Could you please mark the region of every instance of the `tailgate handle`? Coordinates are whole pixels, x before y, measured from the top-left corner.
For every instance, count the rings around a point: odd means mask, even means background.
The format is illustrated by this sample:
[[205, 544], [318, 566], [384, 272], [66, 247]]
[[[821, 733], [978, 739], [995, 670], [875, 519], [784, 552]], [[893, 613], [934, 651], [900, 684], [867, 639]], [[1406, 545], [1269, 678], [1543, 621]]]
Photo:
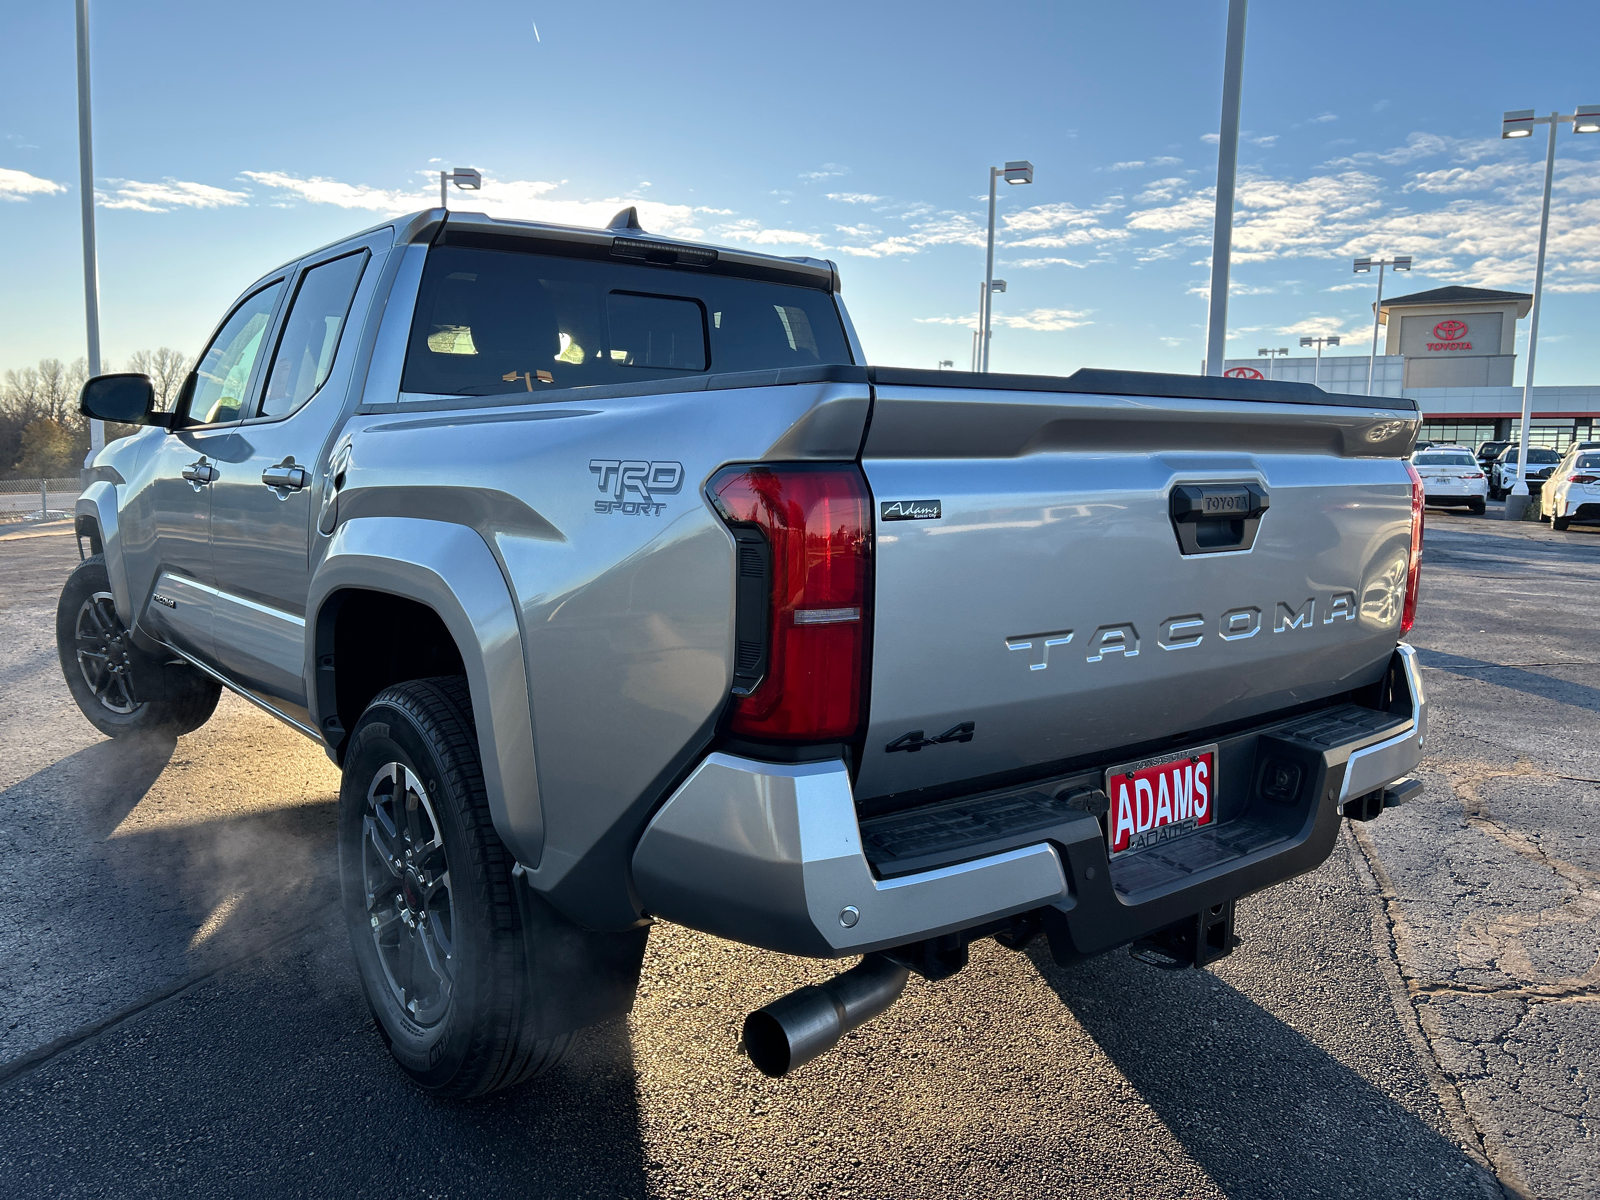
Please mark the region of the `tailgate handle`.
[[1269, 508], [1269, 498], [1264, 488], [1254, 481], [1232, 484], [1176, 485], [1170, 495], [1170, 516], [1182, 554], [1189, 555], [1249, 550], [1253, 544], [1261, 517]]

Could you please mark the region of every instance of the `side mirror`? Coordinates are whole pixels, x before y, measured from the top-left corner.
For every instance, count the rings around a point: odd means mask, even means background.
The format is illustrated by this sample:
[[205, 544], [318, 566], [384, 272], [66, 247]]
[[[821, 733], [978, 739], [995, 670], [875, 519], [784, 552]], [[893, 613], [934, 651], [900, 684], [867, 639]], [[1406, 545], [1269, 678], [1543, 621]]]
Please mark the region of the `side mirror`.
[[148, 420], [155, 408], [155, 392], [151, 381], [147, 375], [119, 373], [97, 376], [85, 382], [80, 395], [80, 411], [91, 418], [128, 424], [142, 424], [161, 423]]

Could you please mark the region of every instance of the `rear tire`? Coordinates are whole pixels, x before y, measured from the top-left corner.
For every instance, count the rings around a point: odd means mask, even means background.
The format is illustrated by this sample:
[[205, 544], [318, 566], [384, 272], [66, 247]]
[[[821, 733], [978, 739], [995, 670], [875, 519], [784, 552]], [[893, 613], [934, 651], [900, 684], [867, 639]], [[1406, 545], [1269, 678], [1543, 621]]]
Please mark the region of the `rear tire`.
[[1555, 531], [1565, 531], [1569, 528], [1571, 519], [1570, 517], [1553, 517], [1551, 521], [1552, 527]]
[[1475, 515], [1483, 515], [1486, 511], [1486, 503], [1484, 499], [1480, 498], [1476, 498], [1470, 501], [1469, 509], [1471, 513]]
[[467, 684], [460, 676], [409, 681], [387, 689], [373, 699], [355, 726], [346, 752], [339, 806], [338, 837], [343, 902], [360, 980], [380, 1034], [400, 1067], [421, 1087], [446, 1097], [469, 1098], [520, 1083], [553, 1067], [571, 1048], [573, 1033], [541, 1040], [533, 1035], [533, 999], [511, 856], [494, 830], [487, 801]]
[[124, 737], [154, 732], [177, 737], [201, 727], [215, 711], [222, 685], [188, 664], [167, 661], [138, 649], [118, 616], [103, 555], [94, 555], [81, 562], [68, 577], [58, 602], [56, 629], [59, 661], [70, 693], [89, 722], [109, 737]]

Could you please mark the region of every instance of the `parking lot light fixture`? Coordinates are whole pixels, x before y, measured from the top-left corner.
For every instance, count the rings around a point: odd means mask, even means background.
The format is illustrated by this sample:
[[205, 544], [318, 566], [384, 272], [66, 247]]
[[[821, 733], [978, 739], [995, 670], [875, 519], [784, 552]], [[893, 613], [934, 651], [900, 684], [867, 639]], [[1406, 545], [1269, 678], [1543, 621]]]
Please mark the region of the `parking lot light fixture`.
[[[1544, 270], [1545, 266], [1558, 126], [1562, 124], [1571, 125], [1576, 133], [1600, 132], [1600, 105], [1581, 105], [1570, 115], [1554, 112], [1544, 117], [1534, 116], [1534, 110], [1505, 111], [1502, 123], [1502, 139], [1531, 136], [1537, 124], [1549, 127], [1538, 243], [1521, 416], [1522, 444], [1531, 445], [1531, 412]], [[1529, 490], [1526, 480], [1528, 454], [1519, 452], [1515, 481], [1507, 496], [1503, 517], [1510, 521], [1520, 520], [1527, 505]]]
[[[1004, 291], [1004, 282], [993, 278], [997, 182], [1002, 176], [1008, 184], [1021, 185], [1033, 183], [1034, 165], [1028, 160], [1007, 161], [1003, 167], [990, 167], [987, 245], [985, 281], [981, 297], [979, 320], [980, 327], [977, 351], [977, 371], [988, 373], [991, 320], [991, 293], [995, 290]], [[1001, 283], [998, 289], [993, 286], [997, 282]]]
[[1320, 387], [1320, 360], [1324, 346], [1339, 346], [1341, 340], [1339, 335], [1332, 335], [1328, 336], [1302, 336], [1299, 343], [1301, 347], [1316, 346], [1316, 363], [1314, 369], [1314, 384]]
[[455, 186], [464, 190], [480, 190], [482, 185], [482, 175], [480, 171], [470, 168], [456, 168], [452, 172], [440, 172], [441, 208], [448, 208], [448, 184], [453, 181]]
[[1289, 350], [1286, 346], [1278, 349], [1262, 348], [1257, 351], [1258, 356], [1267, 358], [1269, 367], [1268, 372], [1268, 380], [1273, 379], [1273, 365], [1276, 358], [1280, 356], [1285, 356], [1289, 354]]
[[1391, 259], [1358, 258], [1354, 260], [1354, 273], [1370, 273], [1375, 265], [1378, 270], [1378, 289], [1374, 312], [1372, 347], [1369, 359], [1369, 370], [1366, 395], [1371, 396], [1373, 391], [1376, 355], [1383, 289], [1384, 267], [1392, 267], [1398, 272], [1411, 270], [1412, 261], [1411, 256], [1397, 256]]

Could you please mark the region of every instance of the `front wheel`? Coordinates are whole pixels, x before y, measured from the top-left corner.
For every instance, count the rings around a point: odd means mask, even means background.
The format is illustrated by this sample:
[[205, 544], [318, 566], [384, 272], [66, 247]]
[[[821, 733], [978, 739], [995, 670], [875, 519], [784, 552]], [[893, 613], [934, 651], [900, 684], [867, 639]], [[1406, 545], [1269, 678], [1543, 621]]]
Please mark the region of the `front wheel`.
[[83, 714], [98, 730], [114, 738], [154, 732], [177, 736], [192, 732], [209, 720], [219, 700], [221, 684], [183, 662], [168, 662], [139, 650], [118, 616], [103, 555], [94, 555], [81, 562], [67, 579], [58, 602], [56, 633], [59, 659], [68, 688]]
[[419, 1086], [448, 1097], [469, 1097], [517, 1084], [555, 1066], [573, 1042], [572, 1033], [544, 1039], [535, 1036], [531, 988], [511, 857], [491, 824], [466, 680], [458, 676], [408, 681], [387, 689], [374, 698], [356, 724], [346, 753], [339, 804], [338, 837], [343, 903], [361, 983], [381, 1035], [398, 1064]]

